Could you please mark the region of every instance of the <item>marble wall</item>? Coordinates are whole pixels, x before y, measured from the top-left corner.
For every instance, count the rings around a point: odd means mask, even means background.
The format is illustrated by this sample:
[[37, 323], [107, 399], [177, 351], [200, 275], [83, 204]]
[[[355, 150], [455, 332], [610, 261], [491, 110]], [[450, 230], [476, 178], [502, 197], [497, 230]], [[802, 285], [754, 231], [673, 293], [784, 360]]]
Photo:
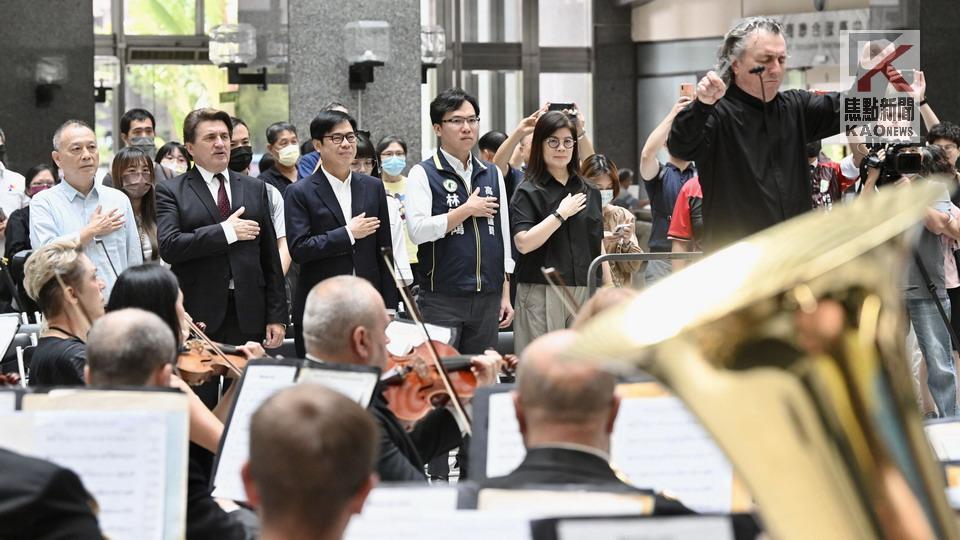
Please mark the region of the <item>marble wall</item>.
[[[79, 119], [93, 125], [94, 116], [93, 81], [93, 64], [94, 48], [92, 0], [45, 0], [41, 3], [34, 0], [1, 0], [0, 5], [0, 34], [3, 42], [0, 55], [0, 125], [6, 136], [9, 168], [22, 172], [41, 162], [50, 162], [51, 140], [54, 131], [65, 119]], [[36, 85], [37, 64], [43, 59], [66, 66], [66, 79], [52, 94], [52, 100], [46, 107], [38, 107], [36, 101]]]
[[[302, 134], [309, 134], [309, 122], [325, 104], [335, 100], [345, 104], [362, 128], [371, 131], [374, 142], [384, 135], [399, 135], [407, 141], [411, 161], [420, 155], [421, 100], [420, 37], [420, 6], [417, 0], [289, 0], [289, 77], [290, 117]], [[356, 20], [387, 20], [391, 25], [391, 59], [385, 66], [375, 68], [374, 81], [360, 94], [348, 86], [348, 64], [343, 55], [343, 25]]]

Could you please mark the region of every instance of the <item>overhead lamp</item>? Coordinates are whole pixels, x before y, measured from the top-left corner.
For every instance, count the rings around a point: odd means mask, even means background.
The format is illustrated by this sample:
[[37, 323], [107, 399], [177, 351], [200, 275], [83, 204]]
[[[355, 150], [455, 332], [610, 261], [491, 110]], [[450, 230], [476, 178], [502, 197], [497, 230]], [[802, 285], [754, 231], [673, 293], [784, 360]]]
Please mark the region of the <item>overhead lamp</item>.
[[445, 31], [443, 27], [435, 25], [422, 25], [420, 34], [421, 40], [420, 45], [421, 55], [422, 83], [426, 83], [428, 70], [432, 68], [437, 68], [445, 59], [446, 48], [445, 43]]
[[115, 89], [120, 83], [121, 78], [120, 69], [120, 60], [116, 56], [108, 55], [94, 55], [94, 76], [95, 84], [94, 91], [95, 103], [105, 103], [107, 98], [107, 92]]
[[213, 64], [227, 69], [229, 84], [256, 84], [262, 90], [267, 90], [267, 67], [262, 67], [253, 73], [241, 72], [240, 69], [245, 67], [257, 58], [256, 31], [252, 24], [245, 23], [227, 24], [216, 26], [210, 31], [209, 58]]
[[364, 90], [368, 84], [374, 81], [374, 68], [385, 64], [390, 59], [390, 25], [387, 21], [361, 20], [348, 23], [344, 26], [344, 55], [349, 64], [349, 88], [353, 90]]

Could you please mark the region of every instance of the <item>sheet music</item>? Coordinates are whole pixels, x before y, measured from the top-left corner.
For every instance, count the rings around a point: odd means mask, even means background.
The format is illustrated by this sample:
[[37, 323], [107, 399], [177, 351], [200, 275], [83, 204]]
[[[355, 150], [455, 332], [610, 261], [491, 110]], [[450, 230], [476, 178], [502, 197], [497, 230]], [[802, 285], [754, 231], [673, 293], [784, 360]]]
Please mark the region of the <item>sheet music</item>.
[[12, 390], [2, 390], [0, 393], [0, 414], [16, 413], [16, 408], [17, 392]]
[[14, 314], [9, 315], [0, 315], [0, 351], [7, 351], [14, 339], [16, 334], [20, 327], [20, 320], [18, 316]]
[[35, 455], [70, 469], [77, 473], [100, 506], [99, 521], [104, 534], [116, 540], [159, 539], [164, 539], [164, 499], [166, 492], [167, 419], [164, 412], [99, 411], [95, 414], [85, 411], [40, 411], [34, 413]]
[[925, 425], [926, 434], [940, 461], [960, 461], [960, 422], [939, 422]]
[[365, 502], [363, 509], [363, 515], [367, 517], [378, 515], [390, 515], [416, 513], [428, 514], [453, 512], [457, 510], [458, 492], [456, 487], [444, 487], [420, 485], [382, 485], [373, 489]]
[[[390, 322], [386, 330], [386, 333], [390, 340], [387, 346], [389, 352], [394, 355], [400, 356], [407, 354], [415, 347], [424, 342], [423, 332], [419, 324], [395, 320]], [[432, 339], [449, 344], [452, 337], [452, 329], [434, 325], [426, 324], [427, 331]]]
[[414, 513], [399, 515], [367, 516], [365, 509], [362, 515], [356, 516], [350, 521], [343, 538], [347, 540], [449, 540], [453, 538], [460, 540], [527, 540], [531, 538], [528, 518], [521, 516], [472, 511], [443, 512], [430, 514]]
[[555, 516], [638, 515], [648, 515], [653, 512], [655, 500], [652, 495], [641, 493], [619, 493], [596, 491], [532, 489], [482, 489], [478, 496], [478, 510], [496, 513], [508, 513], [521, 514], [529, 518], [537, 518]]
[[730, 517], [720, 516], [704, 516], [698, 517], [619, 519], [563, 520], [557, 522], [557, 540], [682, 540], [694, 538], [701, 540], [734, 540], [732, 523]]
[[378, 373], [367, 371], [354, 371], [334, 369], [308, 368], [301, 368], [296, 383], [310, 382], [317, 383], [341, 393], [366, 408], [369, 404], [379, 381]]
[[486, 474], [488, 478], [498, 477], [507, 475], [519, 466], [525, 456], [526, 451], [516, 418], [512, 391], [490, 394], [488, 408], [489, 412], [487, 442], [487, 453]]
[[611, 443], [612, 463], [636, 486], [669, 492], [695, 511], [725, 513], [731, 511], [733, 471], [732, 467], [722, 451], [677, 397], [658, 397], [652, 398], [622, 400]]
[[240, 471], [248, 456], [249, 448], [249, 430], [251, 417], [261, 404], [278, 391], [293, 385], [298, 366], [284, 365], [248, 365], [245, 371], [242, 388], [237, 396], [229, 427], [226, 431], [215, 473], [213, 496], [240, 501], [245, 501], [246, 497], [241, 478]]

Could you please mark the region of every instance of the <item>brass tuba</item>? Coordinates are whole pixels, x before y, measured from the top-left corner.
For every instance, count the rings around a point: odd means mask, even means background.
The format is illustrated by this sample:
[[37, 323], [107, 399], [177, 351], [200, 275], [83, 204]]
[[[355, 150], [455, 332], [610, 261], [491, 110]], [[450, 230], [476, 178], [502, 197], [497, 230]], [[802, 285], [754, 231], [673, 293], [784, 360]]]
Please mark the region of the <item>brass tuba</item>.
[[891, 188], [826, 214], [813, 212], [781, 224], [727, 248], [653, 286], [630, 303], [601, 314], [584, 329], [571, 357], [595, 359], [615, 368], [638, 367], [656, 377], [686, 403], [727, 454], [752, 493], [768, 533], [779, 539], [959, 538], [953, 512], [947, 504], [943, 474], [924, 433], [905, 357], [905, 323], [899, 277], [909, 247], [904, 232], [915, 230], [927, 207], [945, 190], [941, 183], [929, 181], [902, 188]]

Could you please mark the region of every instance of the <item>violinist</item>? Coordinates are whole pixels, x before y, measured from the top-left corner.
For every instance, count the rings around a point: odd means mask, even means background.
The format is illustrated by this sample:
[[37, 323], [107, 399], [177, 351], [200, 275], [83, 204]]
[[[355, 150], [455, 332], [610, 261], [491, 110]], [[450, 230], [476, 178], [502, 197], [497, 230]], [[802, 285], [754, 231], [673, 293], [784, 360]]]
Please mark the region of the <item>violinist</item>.
[[25, 266], [24, 285], [28, 295], [41, 306], [46, 323], [32, 357], [29, 382], [31, 386], [83, 386], [83, 370], [86, 360], [85, 341], [91, 322], [100, 317], [104, 311], [102, 292], [105, 285], [98, 275], [96, 267], [84, 253], [79, 243], [73, 240], [56, 240], [38, 249], [28, 260]]
[[[306, 302], [303, 330], [308, 359], [385, 368], [388, 354], [386, 329], [390, 321], [380, 294], [366, 280], [352, 276], [338, 276], [322, 281], [311, 290]], [[377, 467], [380, 478], [384, 481], [425, 481], [424, 465], [435, 457], [445, 455], [462, 442], [461, 428], [454, 416], [446, 407], [433, 409], [408, 432], [389, 408], [386, 399], [378, 392], [373, 399], [371, 410], [380, 427], [380, 450]], [[495, 383], [499, 356], [481, 355], [471, 358], [472, 369], [480, 386]]]
[[[100, 318], [90, 329], [88, 346], [89, 360], [84, 373], [89, 384], [112, 386], [125, 385], [152, 387], [169, 387], [173, 362], [177, 354], [176, 341], [168, 324], [155, 314], [134, 308], [114, 311]], [[228, 515], [211, 496], [209, 477], [194, 452], [190, 452], [188, 468], [186, 538], [207, 538], [244, 540], [247, 536], [243, 523], [253, 515], [247, 510], [238, 510]]]
[[[189, 336], [188, 323], [191, 319], [183, 305], [183, 294], [179, 288], [176, 276], [168, 269], [155, 264], [144, 264], [128, 268], [118, 277], [106, 309], [111, 312], [126, 308], [138, 308], [160, 316], [177, 338], [177, 347], [181, 348]], [[212, 412], [202, 403], [193, 389], [175, 374], [171, 378], [172, 385], [186, 392], [190, 398], [191, 418], [190, 432], [192, 441], [211, 452], [216, 452], [224, 429], [223, 425], [233, 401], [238, 385], [231, 385]], [[262, 347], [253, 341], [237, 348], [247, 358], [267, 356]], [[207, 459], [212, 466], [212, 456]]]
[[481, 488], [521, 489], [533, 486], [556, 485], [588, 485], [601, 487], [606, 490], [648, 493], [654, 496], [654, 514], [675, 514], [692, 513], [683, 504], [648, 489], [640, 489], [626, 483], [610, 465], [610, 451], [611, 435], [620, 405], [619, 397], [615, 393], [616, 381], [614, 375], [589, 363], [561, 360], [563, 353], [571, 348], [577, 338], [577, 333], [569, 329], [546, 334], [530, 343], [523, 353], [519, 368], [514, 402], [516, 415], [527, 453], [519, 467], [506, 476], [487, 480]]

